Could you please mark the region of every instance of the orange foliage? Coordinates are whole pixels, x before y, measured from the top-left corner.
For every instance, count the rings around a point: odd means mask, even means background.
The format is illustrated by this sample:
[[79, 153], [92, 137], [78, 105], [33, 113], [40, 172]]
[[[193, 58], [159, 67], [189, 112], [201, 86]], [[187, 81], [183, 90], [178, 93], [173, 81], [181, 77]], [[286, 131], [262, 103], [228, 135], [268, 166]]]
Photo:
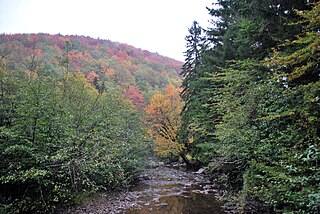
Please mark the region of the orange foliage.
[[146, 107], [147, 122], [149, 126], [148, 133], [153, 139], [154, 145], [154, 150], [157, 155], [164, 157], [177, 156], [183, 148], [183, 145], [178, 143], [177, 138], [177, 132], [181, 122], [180, 119], [180, 114], [182, 105], [180, 96], [179, 96], [181, 89], [175, 87], [171, 85], [168, 85], [164, 93], [158, 93], [154, 95], [151, 99], [150, 104]]
[[106, 70], [105, 74], [106, 76], [110, 76], [114, 74], [115, 72], [115, 70], [111, 68], [110, 68]]
[[93, 84], [94, 80], [94, 79], [99, 77], [96, 73], [95, 71], [91, 71], [87, 76], [85, 79], [87, 83]]

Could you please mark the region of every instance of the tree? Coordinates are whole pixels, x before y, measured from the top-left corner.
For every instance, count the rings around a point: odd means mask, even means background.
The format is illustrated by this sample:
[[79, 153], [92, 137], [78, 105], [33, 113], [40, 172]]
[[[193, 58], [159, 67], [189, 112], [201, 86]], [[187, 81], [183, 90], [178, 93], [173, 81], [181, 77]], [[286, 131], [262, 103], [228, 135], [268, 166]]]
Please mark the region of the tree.
[[161, 157], [171, 158], [179, 156], [179, 153], [183, 150], [183, 145], [178, 142], [177, 136], [177, 132], [180, 125], [181, 97], [180, 99], [179, 92], [181, 90], [170, 85], [166, 87], [166, 88], [164, 93], [158, 93], [153, 96], [149, 104], [146, 108], [146, 121], [149, 127], [148, 133], [153, 140], [154, 144], [154, 149], [155, 153]]
[[111, 93], [102, 93], [86, 82], [83, 73], [67, 73], [63, 79], [57, 79], [38, 75], [31, 78], [24, 72], [9, 72], [1, 69], [0, 77], [7, 80], [0, 92], [11, 99], [1, 99], [1, 109], [12, 110], [11, 114], [1, 114], [0, 135], [0, 178], [1, 198], [0, 211], [5, 213], [38, 212], [53, 213], [56, 205], [71, 202], [75, 196], [85, 192], [90, 192], [125, 185], [132, 180], [133, 173], [143, 162], [147, 150], [144, 141], [145, 136], [141, 118], [128, 101], [115, 91]]
[[215, 129], [220, 120], [220, 116], [217, 110], [217, 104], [219, 99], [221, 86], [220, 74], [218, 66], [212, 58], [212, 52], [209, 48], [207, 38], [201, 35], [202, 29], [195, 21], [189, 31], [190, 35], [186, 37], [187, 44], [186, 61], [182, 68], [182, 74], [184, 77], [182, 85], [183, 89], [181, 96], [184, 102], [184, 106], [182, 110], [182, 126], [179, 134], [180, 140], [184, 143], [187, 151], [193, 155], [194, 165], [197, 162], [207, 162], [212, 156], [214, 143], [216, 142]]
[[193, 83], [201, 76], [201, 72], [200, 68], [201, 64], [202, 39], [201, 36], [203, 30], [195, 20], [192, 25], [189, 29], [189, 35], [187, 35], [185, 39], [187, 44], [186, 43], [187, 50], [185, 53], [185, 62], [182, 68], [181, 74], [184, 78], [182, 84], [183, 89], [181, 93], [181, 97], [184, 101], [184, 105], [182, 111], [182, 123], [179, 135], [180, 135], [180, 140], [185, 146], [189, 151], [190, 141], [195, 131], [197, 125], [195, 125], [193, 116], [196, 115], [197, 107], [202, 104], [197, 103], [197, 99], [196, 95], [199, 90], [199, 86]]
[[[258, 194], [274, 205], [276, 210], [280, 212], [288, 212], [315, 213], [319, 212], [320, 206], [319, 194], [320, 190], [318, 185], [320, 172], [319, 167], [320, 155], [320, 117], [319, 103], [320, 87], [319, 76], [320, 50], [319, 46], [320, 38], [319, 34], [320, 18], [320, 4], [319, 2], [312, 5], [311, 10], [299, 11], [298, 14], [302, 19], [295, 24], [303, 27], [303, 31], [290, 40], [286, 40], [284, 44], [274, 49], [274, 54], [271, 59], [265, 61], [265, 66], [271, 66], [275, 71], [274, 86], [268, 90], [264, 98], [268, 100], [259, 110], [261, 114], [260, 122], [262, 131], [261, 138], [264, 143], [264, 149], [269, 152], [257, 150], [257, 154], [262, 157], [257, 159], [249, 176], [253, 176], [253, 180], [248, 182], [248, 186], [254, 189], [255, 194]], [[271, 181], [267, 184], [261, 178]]]
[[284, 40], [292, 37], [301, 30], [301, 26], [289, 24], [300, 19], [294, 11], [294, 9], [305, 10], [309, 8], [308, 1], [295, 1], [267, 0], [262, 2], [258, 0], [251, 0], [247, 1], [237, 0], [218, 0], [219, 7], [213, 7], [209, 11], [214, 18], [214, 25], [207, 30], [208, 39], [213, 47], [212, 50], [216, 56], [211, 56], [217, 59], [216, 63], [223, 64], [229, 60], [235, 60], [256, 59], [263, 60], [270, 52], [270, 48], [280, 44]]
[[135, 106], [137, 110], [142, 111], [145, 106], [144, 96], [143, 96], [142, 92], [138, 86], [129, 86], [128, 90], [124, 93], [124, 97], [132, 101]]
[[82, 36], [68, 36], [41, 34], [15, 34], [9, 35], [1, 34], [0, 39], [0, 203], [0, 213], [54, 213], [57, 207], [71, 203], [81, 198], [81, 194], [89, 194], [125, 185], [132, 181], [135, 172], [145, 164], [144, 158], [149, 151], [142, 112], [138, 112], [133, 103], [141, 110], [144, 106], [144, 98], [148, 98], [162, 90], [169, 82], [179, 86], [180, 80], [178, 76], [180, 62], [129, 46], [104, 40], [97, 40]]
[[86, 78], [86, 82], [91, 84], [94, 85], [94, 82], [97, 81], [98, 76], [99, 77], [95, 71], [91, 71], [87, 76]]
[[[209, 13], [214, 16], [213, 26], [206, 31], [197, 66], [186, 67], [185, 72], [191, 76], [186, 75], [183, 84], [185, 88], [182, 94], [185, 104], [182, 113], [182, 125], [181, 138], [184, 143], [187, 138], [193, 141], [188, 148], [193, 157], [213, 171], [221, 173], [226, 189], [242, 201], [239, 209], [243, 212], [253, 212], [252, 207], [258, 212], [266, 212], [262, 207], [270, 207], [279, 212], [291, 213], [296, 212], [307, 213], [319, 211], [319, 188], [316, 184], [320, 172], [316, 169], [319, 163], [319, 138], [318, 100], [319, 94], [319, 16], [318, 3], [313, 6], [309, 1], [262, 1], [218, 0], [218, 7], [213, 7]], [[192, 64], [191, 58], [186, 57], [186, 65]], [[306, 11], [296, 14], [296, 10]]]

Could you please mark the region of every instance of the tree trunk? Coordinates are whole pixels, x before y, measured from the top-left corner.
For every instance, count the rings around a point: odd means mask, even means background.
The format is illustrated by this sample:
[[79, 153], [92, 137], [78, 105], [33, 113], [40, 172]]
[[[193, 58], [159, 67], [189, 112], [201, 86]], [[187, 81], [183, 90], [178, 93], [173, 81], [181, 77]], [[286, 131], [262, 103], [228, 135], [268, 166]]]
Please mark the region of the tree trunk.
[[194, 167], [194, 164], [192, 163], [191, 162], [186, 156], [186, 150], [183, 149], [179, 154], [180, 156], [186, 164], [188, 168]]

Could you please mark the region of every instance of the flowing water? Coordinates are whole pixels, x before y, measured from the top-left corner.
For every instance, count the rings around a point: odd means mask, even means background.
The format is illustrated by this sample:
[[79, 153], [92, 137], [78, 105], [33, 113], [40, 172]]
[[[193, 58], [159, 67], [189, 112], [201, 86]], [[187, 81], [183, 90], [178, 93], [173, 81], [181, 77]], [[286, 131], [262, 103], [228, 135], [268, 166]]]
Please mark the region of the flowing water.
[[156, 214], [195, 214], [199, 213], [204, 214], [208, 213], [213, 214], [220, 214], [225, 213], [221, 207], [222, 203], [216, 200], [215, 196], [216, 190], [212, 184], [202, 175], [195, 173], [183, 171], [183, 170], [165, 166], [164, 165], [160, 165], [148, 170], [144, 174], [140, 176], [140, 181], [136, 186], [132, 187], [130, 191], [136, 195], [137, 199], [137, 206], [131, 208], [125, 211], [126, 214], [145, 214], [149, 213]]

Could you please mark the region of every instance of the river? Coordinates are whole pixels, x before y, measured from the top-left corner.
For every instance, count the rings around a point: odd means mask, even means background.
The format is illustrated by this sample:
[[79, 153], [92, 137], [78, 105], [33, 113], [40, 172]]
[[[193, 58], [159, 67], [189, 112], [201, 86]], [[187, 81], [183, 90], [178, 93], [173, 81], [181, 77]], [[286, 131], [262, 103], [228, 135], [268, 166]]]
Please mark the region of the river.
[[108, 193], [103, 196], [98, 196], [88, 201], [80, 206], [71, 208], [65, 213], [82, 214], [88, 213], [93, 214], [107, 214], [111, 213], [136, 214], [210, 214], [222, 214], [226, 213], [222, 208], [223, 203], [216, 199], [217, 190], [213, 184], [209, 182], [207, 177], [199, 173], [187, 171], [178, 166], [166, 165], [157, 161], [153, 161], [150, 168], [146, 170], [138, 176], [138, 182], [133, 186], [125, 190], [117, 192], [112, 192]]
[[142, 180], [136, 186], [132, 187], [130, 191], [136, 192], [138, 207], [128, 209], [125, 213], [128, 214], [143, 214], [148, 213], [161, 214], [165, 213], [180, 214], [207, 214], [220, 214], [225, 213], [221, 207], [222, 203], [216, 200], [215, 194], [216, 190], [211, 182], [209, 182], [207, 178], [200, 174], [186, 171], [180, 168], [162, 165], [161, 165], [148, 170], [141, 176]]

